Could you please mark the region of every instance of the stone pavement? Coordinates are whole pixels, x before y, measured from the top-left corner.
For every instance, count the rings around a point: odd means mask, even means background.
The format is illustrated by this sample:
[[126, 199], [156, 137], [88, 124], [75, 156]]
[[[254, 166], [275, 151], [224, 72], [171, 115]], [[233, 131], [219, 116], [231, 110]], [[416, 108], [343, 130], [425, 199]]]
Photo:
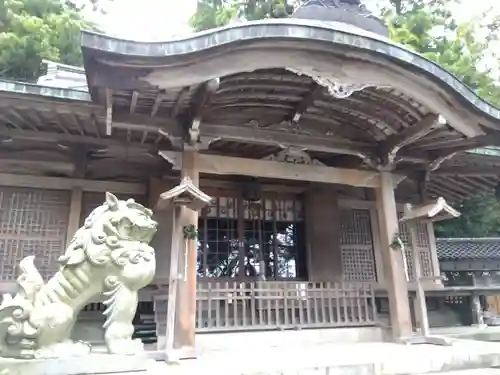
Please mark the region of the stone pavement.
[[[410, 346], [387, 343], [365, 343], [342, 345], [327, 344], [304, 347], [299, 344], [285, 349], [272, 348], [238, 351], [238, 347], [233, 350], [207, 353], [196, 360], [182, 361], [178, 364], [166, 364], [162, 362], [156, 362], [148, 369], [148, 375], [168, 373], [174, 375], [188, 375], [200, 373], [207, 375], [311, 375], [402, 375], [436, 373], [467, 369], [482, 369], [477, 374], [488, 375], [487, 368], [500, 366], [500, 344], [467, 340], [453, 340], [453, 346], [414, 345]], [[490, 370], [490, 374], [500, 373], [499, 370]], [[459, 375], [473, 375], [465, 372]]]

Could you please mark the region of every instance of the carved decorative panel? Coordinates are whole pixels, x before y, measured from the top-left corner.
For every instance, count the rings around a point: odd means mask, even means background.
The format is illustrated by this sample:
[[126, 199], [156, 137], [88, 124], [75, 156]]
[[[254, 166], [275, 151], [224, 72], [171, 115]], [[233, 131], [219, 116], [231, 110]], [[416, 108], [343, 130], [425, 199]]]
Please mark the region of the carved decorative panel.
[[376, 270], [374, 255], [370, 211], [366, 210], [341, 209], [341, 245], [343, 274], [346, 281], [377, 281]]
[[[423, 276], [433, 276], [433, 268], [429, 238], [429, 234], [426, 225], [419, 223], [417, 226], [417, 245]], [[413, 251], [410, 245], [410, 236], [407, 224], [400, 221], [399, 226], [400, 236], [405, 245], [405, 252], [408, 270], [409, 279], [413, 279]], [[400, 212], [398, 214], [398, 218], [402, 217], [404, 213]]]
[[44, 278], [50, 278], [58, 269], [57, 259], [64, 251], [69, 214], [70, 198], [70, 191], [22, 188], [0, 187], [0, 281], [14, 281], [17, 275], [17, 265], [22, 258], [35, 254], [37, 267]]

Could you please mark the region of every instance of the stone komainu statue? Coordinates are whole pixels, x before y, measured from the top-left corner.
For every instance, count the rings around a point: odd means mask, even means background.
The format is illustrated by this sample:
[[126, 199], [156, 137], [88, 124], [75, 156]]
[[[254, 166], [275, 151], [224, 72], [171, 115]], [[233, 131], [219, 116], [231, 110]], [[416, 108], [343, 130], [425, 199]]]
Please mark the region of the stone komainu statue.
[[78, 314], [89, 302], [102, 295], [105, 299], [105, 342], [109, 353], [131, 355], [143, 350], [142, 343], [132, 339], [133, 329], [132, 321], [137, 308], [138, 291], [152, 281], [155, 271], [155, 250], [148, 245], [156, 232], [157, 223], [152, 220], [152, 211], [131, 200], [120, 201], [112, 194], [106, 192], [106, 202], [94, 210], [85, 221], [84, 226], [77, 231], [63, 256], [58, 259], [62, 267], [46, 284], [34, 264], [34, 256], [26, 257], [20, 263], [20, 275], [17, 280], [19, 291], [15, 296], [4, 295], [0, 308], [0, 357], [29, 359], [36, 358], [49, 358], [88, 354], [91, 346], [82, 342], [71, 342], [70, 335]]

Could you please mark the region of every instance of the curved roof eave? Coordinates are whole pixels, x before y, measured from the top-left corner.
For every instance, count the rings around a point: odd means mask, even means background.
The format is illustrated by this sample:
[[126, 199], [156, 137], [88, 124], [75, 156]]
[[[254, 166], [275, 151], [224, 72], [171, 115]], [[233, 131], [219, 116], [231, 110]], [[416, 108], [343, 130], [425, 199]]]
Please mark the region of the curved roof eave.
[[[131, 61], [128, 65], [140, 68], [168, 68], [192, 63], [193, 56], [217, 50], [216, 55], [229, 57], [235, 51], [229, 47], [221, 53], [220, 48], [239, 45], [243, 42], [259, 42], [279, 39], [280, 43], [274, 44], [274, 50], [279, 51], [281, 46], [286, 49], [282, 41], [305, 41], [329, 43], [357, 50], [364, 50], [375, 56], [389, 58], [401, 69], [423, 73], [443, 90], [460, 100], [471, 110], [493, 123], [495, 128], [500, 129], [500, 109], [483, 100], [470, 88], [449, 72], [434, 62], [411, 50], [384, 37], [347, 24], [340, 23], [287, 18], [256, 21], [209, 30], [180, 39], [161, 42], [144, 42], [125, 40], [86, 31], [82, 32], [82, 46], [85, 54], [91, 53], [87, 50], [99, 51], [101, 57], [114, 56]], [[239, 72], [259, 69], [259, 63], [264, 68], [272, 67], [265, 61], [253, 61], [244, 66], [219, 67], [221, 73], [220, 76]], [[315, 70], [316, 59], [309, 58], [309, 72], [302, 66], [281, 66], [310, 76]], [[172, 74], [169, 78], [171, 87], [191, 84], [200, 82], [188, 82], [189, 78], [182, 82], [178, 75]], [[205, 73], [207, 79], [216, 77], [217, 68]], [[190, 79], [199, 81], [201, 68]], [[469, 136], [478, 135], [478, 130], [471, 124], [473, 130], [469, 132]], [[308, 59], [303, 57], [302, 64]]]

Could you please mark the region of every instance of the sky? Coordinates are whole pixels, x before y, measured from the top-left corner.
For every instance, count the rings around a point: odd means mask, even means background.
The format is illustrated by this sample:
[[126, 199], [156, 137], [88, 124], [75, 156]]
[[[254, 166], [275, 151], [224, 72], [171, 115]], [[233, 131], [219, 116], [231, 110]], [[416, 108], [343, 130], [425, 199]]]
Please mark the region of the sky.
[[[106, 6], [107, 14], [99, 17], [98, 22], [106, 33], [126, 39], [147, 41], [162, 40], [189, 33], [188, 21], [190, 16], [196, 10], [196, 0], [115, 0]], [[463, 4], [456, 10], [457, 17], [465, 19], [479, 13], [495, 4], [500, 14], [500, 0], [462, 0]], [[367, 7], [371, 9], [376, 4], [382, 0], [364, 0]]]

